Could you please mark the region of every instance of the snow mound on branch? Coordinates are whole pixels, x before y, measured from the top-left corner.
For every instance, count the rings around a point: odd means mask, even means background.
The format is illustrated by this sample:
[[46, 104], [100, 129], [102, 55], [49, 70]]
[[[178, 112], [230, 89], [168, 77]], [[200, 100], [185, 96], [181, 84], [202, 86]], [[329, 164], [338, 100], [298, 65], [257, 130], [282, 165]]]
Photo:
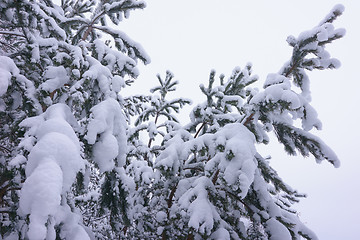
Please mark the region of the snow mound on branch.
[[63, 104], [56, 104], [49, 108], [46, 112], [39, 116], [25, 120], [21, 124], [21, 126], [30, 128], [27, 135], [23, 141], [32, 138], [37, 139], [37, 143], [30, 150], [25, 171], [27, 177], [20, 194], [20, 211], [24, 214], [29, 214], [30, 223], [28, 233], [29, 239], [45, 239], [48, 233], [55, 230], [45, 226], [51, 217], [58, 221], [59, 207], [62, 205], [61, 200], [70, 189], [76, 178], [77, 173], [84, 168], [84, 162], [81, 156], [79, 141], [70, 123], [76, 124], [69, 108]]
[[115, 165], [114, 161], [112, 160], [117, 157], [119, 152], [119, 148], [117, 140], [111, 133], [104, 133], [99, 139], [97, 143], [94, 145], [93, 152], [94, 159], [97, 164], [102, 171], [110, 171]]
[[[172, 212], [178, 211], [178, 208], [183, 209], [184, 217], [188, 218], [188, 226], [195, 229], [195, 231], [204, 234], [210, 234], [220, 223], [221, 219], [216, 208], [210, 199], [211, 193], [216, 192], [214, 184], [221, 181], [235, 191], [240, 198], [244, 198], [247, 194], [250, 187], [254, 180], [255, 171], [257, 167], [254, 157], [256, 153], [255, 145], [255, 137], [245, 126], [239, 123], [233, 123], [225, 126], [214, 134], [208, 133], [196, 138], [192, 138], [180, 132], [167, 141], [165, 150], [157, 157], [155, 164], [157, 168], [177, 174], [180, 168], [191, 168], [194, 166], [200, 169], [203, 163], [205, 172], [203, 176], [183, 179], [179, 181], [175, 195], [175, 199], [178, 199], [172, 208]], [[193, 159], [191, 155], [193, 151], [200, 152], [204, 150], [207, 151], [206, 160], [199, 163], [192, 163]], [[225, 239], [229, 238], [229, 232], [223, 228], [218, 228], [216, 234], [210, 237], [214, 238], [221, 235]], [[202, 158], [201, 153], [196, 156]]]
[[62, 66], [56, 66], [58, 67], [53, 66], [49, 66], [46, 70], [44, 76], [47, 80], [42, 84], [41, 84], [40, 88], [46, 91], [52, 92], [53, 91], [61, 87], [65, 84], [69, 82], [70, 79], [65, 68]]
[[14, 62], [8, 57], [4, 56], [0, 56], [0, 96], [4, 95], [6, 92], [10, 82], [11, 78], [12, 75], [20, 73]]
[[269, 74], [264, 85], [265, 89], [264, 91], [257, 94], [251, 99], [250, 103], [254, 104], [258, 104], [261, 102], [276, 102], [280, 101], [289, 102], [291, 109], [296, 109], [300, 107], [302, 102], [298, 94], [291, 90], [291, 84], [288, 78], [279, 74]]
[[29, 118], [25, 120], [21, 123], [21, 126], [30, 128], [28, 132], [34, 136], [37, 140], [36, 145], [32, 148], [28, 157], [28, 162], [26, 168], [26, 175], [30, 176], [35, 169], [49, 158], [52, 158], [61, 168], [64, 173], [64, 191], [68, 190], [74, 181], [77, 172], [84, 168], [84, 162], [80, 155], [80, 146], [79, 141], [73, 129], [73, 128], [78, 126], [69, 108], [64, 104], [55, 104], [47, 109], [45, 113], [37, 117]]
[[[204, 176], [195, 180], [191, 188], [180, 197], [179, 202], [180, 206], [185, 209], [188, 209], [188, 213], [190, 217], [188, 224], [189, 227], [192, 227], [198, 231], [203, 234], [211, 232], [214, 226], [214, 221], [219, 220], [220, 217], [215, 208], [211, 203], [208, 198], [208, 188], [214, 187], [210, 179]], [[192, 203], [190, 199], [194, 199]]]
[[211, 233], [210, 239], [219, 240], [217, 239], [228, 240], [232, 239], [230, 237], [230, 236], [229, 232], [224, 228], [220, 228], [217, 230], [212, 234]]
[[44, 135], [38, 142], [31, 151], [28, 158], [28, 163], [26, 169], [26, 175], [31, 176], [34, 170], [40, 165], [48, 161], [49, 158], [52, 158], [61, 168], [63, 172], [63, 188], [64, 192], [69, 190], [76, 177], [77, 172], [84, 168], [84, 163], [80, 155], [80, 151], [73, 143], [73, 141], [64, 134], [56, 132], [51, 132]]
[[232, 187], [235, 190], [240, 190], [240, 194], [239, 197], [244, 198], [247, 194], [248, 190], [254, 179], [255, 170], [257, 167], [254, 161], [254, 156], [256, 152], [254, 135], [243, 125], [239, 123], [225, 125], [225, 127], [214, 134], [213, 139], [215, 143], [215, 148], [222, 146], [224, 150], [216, 154], [206, 165], [205, 169], [209, 171], [213, 170], [217, 165], [220, 171], [220, 174], [228, 185]]
[[101, 92], [108, 96], [111, 94], [110, 87], [112, 75], [110, 69], [104, 66], [94, 58], [88, 55], [87, 59], [90, 64], [90, 66], [88, 70], [83, 74], [83, 77], [86, 78], [93, 79], [97, 81]]
[[30, 215], [30, 222], [28, 234], [29, 239], [45, 239], [47, 230], [45, 225], [49, 215], [55, 215], [58, 207], [60, 205], [63, 179], [63, 174], [61, 169], [52, 157], [43, 159], [44, 162], [36, 167], [32, 173], [27, 179], [21, 191], [20, 209], [25, 213]]
[[[295, 119], [300, 118], [302, 122], [302, 126], [305, 131], [310, 131], [314, 127], [321, 130], [322, 125], [320, 120], [318, 119], [318, 115], [316, 111], [309, 103], [310, 96], [308, 95], [299, 94], [292, 90], [290, 80], [286, 77], [282, 75], [278, 74], [269, 74], [265, 82], [264, 87], [264, 91], [260, 92], [253, 97], [250, 102], [251, 104], [262, 105], [272, 103], [288, 104], [288, 110], [281, 112], [279, 108], [275, 114], [268, 116], [272, 116], [272, 121], [276, 122], [280, 122], [285, 120], [287, 123], [292, 125], [292, 120]], [[291, 118], [288, 117], [291, 115]]]
[[188, 151], [184, 151], [186, 144], [183, 140], [181, 136], [181, 134], [176, 134], [173, 138], [168, 141], [165, 149], [159, 156], [156, 160], [155, 165], [156, 167], [160, 167], [164, 168], [164, 170], [170, 169], [171, 168], [173, 173], [179, 172], [178, 171], [180, 164], [179, 158], [181, 158], [182, 152], [184, 155], [188, 153]]
[[89, 144], [94, 144], [93, 150], [94, 160], [98, 165], [101, 171], [109, 171], [115, 167], [114, 159], [117, 158], [117, 165], [120, 167], [124, 165], [125, 161], [127, 141], [126, 134], [126, 121], [121, 109], [121, 107], [117, 101], [111, 98], [109, 98], [91, 108], [92, 117], [88, 126], [85, 138]]
[[39, 139], [40, 139], [49, 133], [54, 132], [60, 133], [65, 136], [72, 141], [73, 145], [77, 148], [78, 152], [80, 150], [80, 146], [79, 141], [71, 126], [65, 121], [58, 119], [49, 119], [41, 124], [39, 128], [37, 129], [36, 134]]
[[270, 218], [266, 223], [267, 224], [266, 229], [270, 234], [270, 240], [280, 240], [278, 239], [285, 240], [291, 240], [292, 238], [289, 232], [285, 226], [275, 219], [274, 218]]

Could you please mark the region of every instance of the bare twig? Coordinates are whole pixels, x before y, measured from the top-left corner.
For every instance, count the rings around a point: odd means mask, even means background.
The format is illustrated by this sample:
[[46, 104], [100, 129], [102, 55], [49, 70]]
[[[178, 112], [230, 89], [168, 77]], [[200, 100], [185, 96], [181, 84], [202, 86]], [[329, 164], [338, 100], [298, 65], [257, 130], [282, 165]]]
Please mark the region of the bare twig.
[[217, 181], [220, 170], [219, 168], [215, 173], [213, 179], [212, 178], [212, 182], [215, 186], [216, 181]]
[[253, 117], [255, 113], [250, 113], [252, 114], [248, 117], [247, 118], [243, 124], [245, 126], [250, 123], [251, 120], [252, 122], [253, 118]]
[[201, 130], [205, 127], [206, 123], [205, 121], [198, 130], [194, 136], [194, 138], [197, 138], [200, 133]]

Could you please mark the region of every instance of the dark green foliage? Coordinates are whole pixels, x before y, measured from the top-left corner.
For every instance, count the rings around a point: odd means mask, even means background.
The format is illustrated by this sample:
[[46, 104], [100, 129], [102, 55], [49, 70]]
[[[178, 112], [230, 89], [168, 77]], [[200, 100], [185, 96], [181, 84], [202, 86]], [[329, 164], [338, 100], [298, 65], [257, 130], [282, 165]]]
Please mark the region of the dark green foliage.
[[250, 240], [263, 240], [268, 239], [266, 233], [265, 233], [263, 228], [260, 224], [256, 222], [252, 222], [249, 227], [247, 231], [247, 235], [248, 235], [247, 239]]
[[130, 226], [130, 221], [127, 215], [128, 205], [126, 200], [128, 193], [123, 189], [123, 185], [121, 180], [119, 179], [115, 170], [112, 171], [105, 173], [105, 178], [103, 183], [101, 187], [101, 196], [99, 200], [100, 208], [99, 212], [99, 216], [107, 215], [109, 218], [110, 226], [114, 232], [118, 232], [122, 230], [122, 226]]

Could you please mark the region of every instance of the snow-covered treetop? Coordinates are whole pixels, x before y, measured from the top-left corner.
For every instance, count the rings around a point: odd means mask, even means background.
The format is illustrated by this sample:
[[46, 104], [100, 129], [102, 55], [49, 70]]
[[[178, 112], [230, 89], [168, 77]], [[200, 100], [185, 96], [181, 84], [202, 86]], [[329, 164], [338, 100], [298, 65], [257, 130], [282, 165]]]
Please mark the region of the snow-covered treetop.
[[[164, 137], [164, 150], [156, 157], [154, 166], [156, 170], [154, 187], [160, 190], [151, 198], [155, 202], [165, 201], [168, 208], [152, 206], [165, 214], [165, 219], [159, 218], [158, 223], [163, 236], [175, 236], [193, 239], [202, 238], [216, 239], [220, 235], [225, 239], [246, 238], [247, 234], [241, 218], [247, 218], [253, 225], [259, 234], [270, 239], [296, 239], [302, 237], [309, 239], [317, 239], [315, 234], [299, 220], [291, 205], [305, 195], [299, 193], [283, 182], [274, 169], [270, 167], [269, 160], [262, 157], [255, 149], [254, 142], [267, 144], [269, 140], [268, 132], [273, 132], [289, 154], [299, 153], [304, 156], [313, 155], [317, 163], [326, 160], [338, 168], [340, 163], [335, 153], [319, 138], [310, 132], [313, 128], [321, 130], [321, 123], [317, 116], [316, 110], [311, 106], [310, 83], [306, 71], [338, 68], [341, 64], [325, 50], [327, 44], [344, 36], [345, 29], [336, 29], [331, 23], [342, 13], [343, 8], [340, 4], [316, 27], [300, 34], [297, 38], [290, 36], [287, 40], [294, 51], [290, 59], [277, 73], [268, 74], [261, 91], [251, 88], [251, 84], [259, 79], [252, 74], [250, 63], [243, 69], [237, 67], [227, 80], [223, 74], [216, 83], [215, 71], [211, 71], [208, 86], [200, 85], [200, 89], [206, 97], [206, 101], [194, 107], [190, 115], [191, 122], [183, 128], [175, 130]], [[166, 223], [171, 223], [172, 228], [166, 228]]]

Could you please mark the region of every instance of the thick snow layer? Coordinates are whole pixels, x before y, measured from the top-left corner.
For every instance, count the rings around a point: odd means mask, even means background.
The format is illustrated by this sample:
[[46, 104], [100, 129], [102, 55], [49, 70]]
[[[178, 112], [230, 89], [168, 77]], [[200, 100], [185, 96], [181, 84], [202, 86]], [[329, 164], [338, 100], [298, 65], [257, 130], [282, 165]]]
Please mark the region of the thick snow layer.
[[[38, 141], [34, 147], [32, 148], [28, 157], [28, 162], [26, 168], [26, 175], [30, 176], [35, 168], [43, 163], [44, 159], [51, 157], [54, 159], [61, 168], [64, 173], [64, 191], [68, 190], [72, 184], [76, 176], [77, 172], [84, 168], [84, 162], [80, 155], [80, 146], [79, 141], [70, 123], [75, 125], [76, 123], [68, 107], [63, 104], [55, 104], [47, 109], [45, 113], [37, 117], [27, 119], [22, 122], [21, 126], [31, 127], [30, 128], [27, 133], [34, 135]], [[29, 136], [30, 140], [33, 137]]]
[[[91, 234], [92, 233], [87, 233], [84, 226], [82, 226], [81, 221], [81, 217], [75, 213], [71, 211], [71, 209], [69, 205], [62, 205], [57, 207], [58, 210], [55, 215], [56, 220], [56, 224], [58, 224], [62, 223], [62, 229], [61, 234], [60, 234], [63, 239], [90, 240], [89, 234], [90, 236]], [[95, 236], [94, 238], [91, 239], [95, 239]]]
[[320, 130], [322, 128], [322, 124], [320, 120], [318, 119], [318, 115], [316, 111], [311, 105], [306, 103], [304, 106], [303, 106], [306, 113], [306, 117], [305, 115], [302, 119], [302, 128], [306, 131], [310, 131], [314, 126], [318, 129]]
[[101, 92], [105, 94], [105, 96], [109, 96], [111, 93], [110, 89], [111, 79], [112, 75], [110, 70], [106, 67], [104, 66], [98, 61], [94, 58], [88, 55], [87, 59], [90, 64], [90, 67], [83, 75], [84, 78], [88, 78], [93, 79], [97, 81]]
[[127, 85], [125, 85], [125, 81], [121, 76], [117, 75], [116, 75], [112, 78], [111, 82], [112, 90], [116, 92], [120, 92], [121, 88], [123, 88]]
[[155, 165], [157, 167], [161, 167], [165, 169], [165, 170], [170, 169], [171, 169], [174, 174], [179, 171], [178, 170], [180, 165], [179, 157], [180, 159], [182, 154], [186, 154], [189, 152], [185, 150], [186, 148], [186, 144], [183, 140], [180, 133], [178, 134], [177, 134], [171, 139], [166, 143], [166, 147], [164, 151], [162, 152], [156, 160]]
[[[0, 96], [1, 96], [6, 93], [11, 77], [11, 73], [5, 69], [1, 67], [0, 68]], [[1, 58], [0, 61], [2, 60]]]
[[264, 85], [265, 89], [264, 91], [259, 93], [252, 98], [250, 102], [252, 104], [258, 104], [262, 102], [276, 102], [280, 101], [289, 102], [291, 109], [296, 109], [301, 107], [302, 102], [298, 94], [291, 90], [291, 85], [289, 79], [279, 74], [269, 74], [266, 81]]
[[70, 108], [65, 104], [59, 103], [56, 104], [51, 106], [46, 110], [44, 117], [46, 120], [55, 118], [59, 118], [64, 120], [67, 122], [75, 129], [78, 127], [78, 124], [76, 119], [72, 113]]
[[26, 162], [26, 158], [22, 155], [18, 155], [10, 161], [9, 166], [19, 167], [22, 164]]
[[88, 123], [87, 133], [85, 137], [89, 144], [94, 144], [93, 153], [95, 162], [97, 163], [101, 171], [110, 171], [115, 165], [114, 159], [117, 159], [117, 163], [119, 167], [123, 166], [125, 162], [126, 148], [127, 145], [126, 130], [127, 125], [120, 106], [118, 102], [112, 98], [108, 98], [91, 109], [92, 117], [89, 124]]
[[269, 73], [267, 77], [264, 84], [264, 88], [265, 88], [272, 85], [277, 84], [284, 83], [282, 82], [287, 82], [288, 80], [285, 76], [273, 73]]
[[285, 226], [275, 219], [274, 218], [270, 218], [266, 223], [266, 230], [270, 235], [270, 240], [291, 240], [292, 238], [289, 232]]
[[36, 135], [38, 139], [40, 139], [44, 136], [49, 133], [54, 132], [60, 133], [66, 136], [71, 140], [78, 150], [80, 150], [80, 146], [79, 141], [73, 129], [67, 122], [62, 119], [53, 118], [43, 122], [39, 127], [36, 132]]
[[[221, 219], [215, 208], [211, 203], [208, 198], [208, 192], [207, 188], [214, 187], [210, 179], [204, 176], [196, 179], [192, 185], [192, 188], [182, 195], [179, 200], [179, 203], [182, 208], [187, 209], [190, 218], [188, 224], [189, 227], [192, 227], [198, 231], [203, 234], [211, 232], [214, 226], [214, 221]], [[191, 199], [195, 199], [192, 202]]]
[[47, 230], [45, 225], [49, 215], [54, 215], [57, 211], [57, 209], [60, 204], [63, 185], [63, 172], [54, 158], [48, 156], [43, 159], [43, 163], [39, 165], [32, 171], [30, 176], [26, 180], [22, 188], [20, 198], [20, 210], [25, 214], [30, 214], [30, 222], [28, 234], [29, 239], [45, 239]]
[[[26, 180], [20, 194], [20, 209], [23, 214], [29, 214], [30, 223], [28, 233], [29, 239], [43, 239], [47, 236], [49, 237], [54, 236], [53, 221], [59, 221], [59, 209], [62, 205], [61, 200], [70, 189], [76, 178], [77, 173], [84, 169], [84, 161], [81, 156], [79, 141], [72, 126], [78, 126], [68, 107], [63, 104], [56, 104], [48, 108], [46, 112], [39, 116], [27, 119], [21, 123], [21, 126], [29, 128], [25, 137], [21, 144], [25, 146], [30, 143], [37, 143], [32, 147], [28, 147], [29, 152], [26, 168], [25, 167]], [[20, 156], [12, 160], [12, 164], [21, 164], [24, 159]], [[76, 237], [71, 239], [81, 239]]]
[[93, 152], [94, 160], [102, 171], [109, 171], [115, 167], [115, 162], [112, 160], [115, 159], [118, 155], [118, 151], [119, 149], [117, 139], [110, 133], [103, 133], [93, 148]]
[[48, 79], [42, 84], [41, 84], [40, 88], [46, 91], [52, 92], [53, 91], [60, 88], [61, 87], [65, 84], [69, 82], [69, 77], [67, 74], [67, 72], [63, 66], [56, 66], [58, 67], [53, 66], [49, 66], [46, 70], [44, 75], [45, 79]]
[[0, 56], [0, 96], [1, 96], [6, 93], [9, 83], [10, 85], [11, 76], [20, 72], [11, 58], [4, 56]]
[[229, 232], [225, 229], [224, 228], [220, 228], [217, 230], [212, 234], [211, 233], [210, 239], [218, 240], [222, 239], [220, 240], [230, 240], [230, 236]]
[[212, 143], [215, 143], [213, 151], [219, 146], [223, 146], [224, 148], [223, 152], [217, 152], [215, 156], [206, 163], [205, 170], [211, 172], [217, 165], [220, 171], [220, 176], [222, 176], [228, 185], [241, 191], [240, 197], [242, 198], [246, 196], [249, 188], [253, 181], [256, 167], [254, 160], [254, 156], [256, 152], [254, 135], [243, 125], [239, 123], [235, 123], [227, 125], [212, 136], [210, 135], [204, 135], [198, 138], [200, 139], [212, 137]]
[[229, 160], [222, 160], [219, 165], [219, 168], [224, 171], [224, 178], [228, 185], [239, 185], [241, 192], [240, 198], [244, 198], [247, 194], [248, 190], [254, 179], [254, 175], [256, 167], [257, 167], [254, 161], [254, 156], [256, 152], [255, 145], [254, 147], [255, 140], [254, 135], [242, 124], [237, 123], [233, 124], [229, 124], [215, 134], [215, 136], [225, 137], [227, 139], [225, 147], [225, 154], [230, 152], [235, 156]]
[[109, 98], [95, 106], [91, 109], [92, 114], [92, 118], [90, 121], [85, 138], [89, 144], [94, 144], [97, 139], [97, 135], [106, 132], [113, 132], [114, 125], [114, 121], [117, 121], [116, 116], [119, 115], [119, 111], [121, 114], [121, 109], [119, 103], [113, 99]]
[[74, 181], [76, 177], [77, 172], [84, 168], [84, 164], [83, 160], [80, 155], [78, 148], [73, 144], [72, 140], [65, 135], [57, 132], [51, 132], [43, 136], [32, 149], [28, 157], [28, 163], [26, 167], [26, 175], [29, 176], [31, 175], [35, 168], [44, 163], [49, 157], [53, 159], [61, 168], [63, 172], [63, 188], [64, 192], [69, 190]]
[[165, 221], [167, 219], [167, 215], [166, 212], [162, 211], [158, 211], [160, 212], [157, 212], [155, 217], [157, 222], [161, 222], [160, 223]]

